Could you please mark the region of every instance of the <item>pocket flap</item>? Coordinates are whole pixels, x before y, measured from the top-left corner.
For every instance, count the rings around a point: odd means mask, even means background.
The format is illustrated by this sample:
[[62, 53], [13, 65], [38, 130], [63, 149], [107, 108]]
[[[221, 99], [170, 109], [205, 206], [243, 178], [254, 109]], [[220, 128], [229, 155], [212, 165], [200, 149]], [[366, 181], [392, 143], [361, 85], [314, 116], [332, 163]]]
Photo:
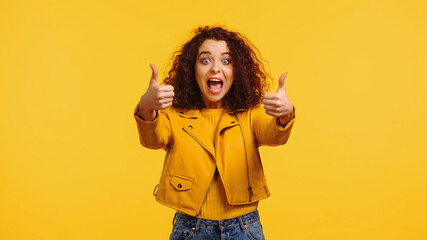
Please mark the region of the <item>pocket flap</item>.
[[171, 184], [178, 190], [189, 190], [191, 187], [193, 183], [193, 179], [190, 178], [177, 175], [173, 175], [171, 180]]

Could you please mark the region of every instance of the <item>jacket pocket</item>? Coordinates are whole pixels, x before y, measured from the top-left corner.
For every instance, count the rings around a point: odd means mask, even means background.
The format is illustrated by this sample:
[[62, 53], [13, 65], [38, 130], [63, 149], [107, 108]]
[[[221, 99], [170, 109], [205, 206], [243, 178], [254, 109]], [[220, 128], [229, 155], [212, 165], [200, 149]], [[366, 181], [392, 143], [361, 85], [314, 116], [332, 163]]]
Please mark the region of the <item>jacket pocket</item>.
[[185, 190], [189, 190], [191, 187], [194, 181], [194, 180], [190, 178], [177, 175], [173, 175], [171, 179], [171, 185], [173, 185], [174, 186], [176, 190], [182, 191]]

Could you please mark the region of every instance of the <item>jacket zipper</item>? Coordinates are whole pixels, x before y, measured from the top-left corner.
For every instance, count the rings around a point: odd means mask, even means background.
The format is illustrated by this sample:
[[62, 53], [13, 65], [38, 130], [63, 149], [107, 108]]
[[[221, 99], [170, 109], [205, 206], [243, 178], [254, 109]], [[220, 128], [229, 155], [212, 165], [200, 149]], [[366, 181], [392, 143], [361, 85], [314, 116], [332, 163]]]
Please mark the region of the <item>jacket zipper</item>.
[[[185, 128], [182, 129], [186, 132], [197, 142], [208, 152], [209, 152], [211, 156], [215, 159], [215, 166], [213, 174], [211, 173], [210, 179], [211, 179], [209, 184], [208, 189], [206, 192], [202, 202], [203, 205], [203, 202], [206, 197], [209, 190], [209, 188], [213, 180], [213, 175], [215, 174], [216, 168], [216, 157], [212, 155], [212, 153], [208, 150], [206, 146], [201, 143], [194, 135]], [[196, 216], [200, 214], [201, 208], [201, 206], [199, 206], [199, 209], [197, 214], [196, 215]]]
[[235, 114], [236, 117], [239, 123], [240, 128], [242, 136], [244, 147], [245, 152], [245, 156], [247, 168], [247, 176], [248, 186], [249, 198], [249, 202], [251, 202], [252, 201], [253, 191], [250, 180], [250, 173], [248, 160], [247, 155], [246, 143], [245, 138], [244, 132], [242, 126], [242, 125], [239, 118], [237, 114]]

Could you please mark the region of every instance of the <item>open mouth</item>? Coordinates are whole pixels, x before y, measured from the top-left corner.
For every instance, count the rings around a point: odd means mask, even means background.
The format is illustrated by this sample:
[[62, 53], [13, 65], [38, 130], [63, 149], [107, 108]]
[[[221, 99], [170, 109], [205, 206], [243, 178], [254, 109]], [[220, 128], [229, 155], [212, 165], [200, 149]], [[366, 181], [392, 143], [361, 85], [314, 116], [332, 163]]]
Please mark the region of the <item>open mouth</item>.
[[223, 85], [223, 81], [221, 79], [211, 78], [212, 79], [208, 79], [207, 86], [208, 86], [208, 90], [212, 93], [216, 94], [220, 92], [221, 92]]

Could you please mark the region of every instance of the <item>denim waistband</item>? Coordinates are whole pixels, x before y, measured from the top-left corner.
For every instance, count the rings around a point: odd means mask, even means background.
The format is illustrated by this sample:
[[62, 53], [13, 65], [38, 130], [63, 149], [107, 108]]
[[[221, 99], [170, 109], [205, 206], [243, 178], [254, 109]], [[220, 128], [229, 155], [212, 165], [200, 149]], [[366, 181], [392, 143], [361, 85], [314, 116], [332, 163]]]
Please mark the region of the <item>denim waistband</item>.
[[218, 227], [223, 227], [235, 225], [239, 225], [243, 229], [247, 229], [246, 225], [248, 225], [259, 221], [259, 215], [257, 210], [234, 218], [219, 220], [214, 220], [199, 218], [191, 216], [177, 212], [175, 215], [174, 222], [176, 224], [192, 227], [197, 231], [201, 228]]

